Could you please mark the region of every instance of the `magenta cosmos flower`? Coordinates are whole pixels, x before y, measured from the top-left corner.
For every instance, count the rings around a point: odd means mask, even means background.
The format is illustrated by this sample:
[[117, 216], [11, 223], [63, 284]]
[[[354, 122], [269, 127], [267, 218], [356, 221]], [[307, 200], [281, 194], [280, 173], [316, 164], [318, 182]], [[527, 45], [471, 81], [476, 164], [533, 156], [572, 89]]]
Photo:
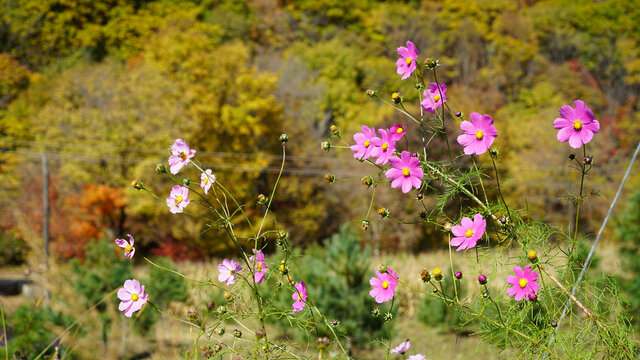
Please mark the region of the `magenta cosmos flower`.
[[175, 175], [186, 165], [191, 161], [189, 160], [195, 156], [196, 150], [190, 149], [184, 140], [180, 139], [176, 139], [171, 149], [172, 154], [169, 158], [170, 172]]
[[464, 153], [468, 155], [473, 154], [479, 155], [487, 152], [494, 140], [498, 135], [497, 130], [493, 124], [493, 120], [490, 115], [486, 114], [482, 115], [476, 112], [470, 114], [471, 122], [464, 120], [459, 127], [464, 131], [465, 134], [459, 135], [457, 139], [458, 143], [464, 147]]
[[170, 195], [166, 200], [166, 202], [170, 209], [170, 212], [174, 214], [178, 213], [182, 213], [184, 209], [188, 204], [190, 200], [188, 198], [188, 194], [189, 190], [188, 187], [184, 186], [175, 185], [172, 189]]
[[524, 270], [519, 266], [515, 266], [513, 269], [516, 275], [509, 275], [507, 278], [507, 283], [514, 286], [507, 290], [507, 294], [514, 297], [515, 301], [520, 301], [531, 294], [535, 294], [539, 290], [540, 286], [539, 284], [535, 282], [539, 276], [537, 272], [532, 270], [530, 266], [526, 265]]
[[400, 57], [396, 62], [397, 68], [397, 74], [402, 75], [402, 80], [409, 78], [413, 73], [416, 69], [416, 60], [419, 54], [419, 52], [415, 46], [410, 40], [406, 42], [407, 47], [401, 47], [397, 48], [397, 52]]
[[265, 262], [265, 258], [263, 253], [259, 250], [252, 249], [253, 253], [254, 253], [255, 257], [253, 256], [249, 257], [249, 261], [253, 264], [255, 260], [254, 271], [254, 280], [256, 284], [260, 284], [263, 280], [265, 276], [266, 272], [268, 268]]
[[569, 141], [569, 145], [574, 148], [580, 148], [583, 144], [587, 144], [593, 138], [593, 134], [599, 132], [600, 126], [599, 122], [595, 118], [593, 113], [585, 103], [581, 100], [574, 101], [575, 109], [568, 105], [562, 106], [559, 110], [560, 118], [555, 119], [553, 125], [555, 129], [559, 129], [557, 136], [558, 141], [563, 142]]
[[423, 94], [424, 98], [421, 103], [422, 108], [427, 111], [431, 113], [435, 113], [436, 109], [442, 106], [447, 100], [446, 94], [447, 86], [443, 83], [439, 83], [439, 90], [438, 86], [435, 82], [429, 83], [429, 89], [424, 90]]
[[131, 317], [133, 313], [141, 309], [147, 301], [148, 294], [144, 294], [145, 287], [140, 285], [139, 281], [135, 279], [129, 279], [124, 282], [123, 287], [118, 290], [117, 295], [121, 302], [119, 305], [119, 310], [124, 312], [126, 317]]
[[409, 350], [410, 346], [410, 341], [407, 339], [406, 341], [401, 343], [396, 347], [390, 350], [389, 352], [392, 353], [396, 353], [403, 354]]
[[384, 165], [388, 162], [389, 158], [394, 152], [396, 147], [395, 142], [393, 135], [390, 131], [383, 129], [379, 129], [378, 132], [380, 134], [380, 138], [375, 138], [370, 141], [374, 145], [374, 149], [371, 152], [371, 156], [377, 159], [375, 163]]
[[135, 253], [134, 242], [134, 238], [129, 234], [126, 235], [129, 237], [130, 241], [128, 241], [124, 239], [117, 239], [116, 237], [115, 242], [118, 247], [126, 249], [124, 254], [125, 258], [132, 259]]
[[201, 184], [200, 184], [206, 195], [207, 193], [208, 195], [208, 190], [209, 190], [216, 179], [215, 175], [213, 174], [211, 169], [207, 169], [206, 171], [201, 174]]
[[386, 171], [385, 176], [392, 180], [391, 187], [396, 188], [401, 187], [404, 194], [407, 193], [413, 188], [420, 188], [423, 175], [423, 170], [420, 166], [420, 162], [418, 158], [413, 156], [407, 151], [403, 151], [400, 158], [396, 156], [389, 157], [389, 163], [391, 164], [392, 168]]
[[457, 251], [473, 248], [484, 233], [486, 228], [486, 221], [479, 213], [474, 216], [473, 222], [469, 217], [463, 217], [461, 221], [461, 225], [456, 225], [451, 227], [451, 230], [455, 237], [451, 240], [450, 245], [453, 246], [458, 246]]
[[227, 285], [231, 285], [235, 283], [236, 279], [236, 273], [242, 270], [242, 267], [233, 260], [224, 259], [222, 263], [218, 265], [219, 274], [218, 279], [220, 282], [224, 282]]
[[406, 131], [406, 126], [398, 125], [400, 124], [394, 124], [389, 130], [394, 141], [398, 141], [405, 135]]
[[308, 294], [304, 280], [299, 283], [294, 285], [294, 286], [297, 291], [292, 295], [292, 299], [295, 301], [292, 305], [294, 313], [300, 312], [305, 306]]
[[350, 146], [350, 149], [355, 152], [354, 154], [354, 158], [363, 160], [369, 157], [371, 153], [374, 148], [373, 143], [373, 139], [376, 139], [375, 129], [362, 125], [362, 133], [358, 133], [354, 134], [354, 140], [357, 144]]
[[376, 269], [376, 277], [370, 278], [370, 285], [374, 288], [368, 293], [373, 297], [377, 303], [383, 303], [390, 300], [394, 297], [396, 287], [398, 282], [398, 275], [389, 268], [388, 268], [386, 273], [381, 273]]

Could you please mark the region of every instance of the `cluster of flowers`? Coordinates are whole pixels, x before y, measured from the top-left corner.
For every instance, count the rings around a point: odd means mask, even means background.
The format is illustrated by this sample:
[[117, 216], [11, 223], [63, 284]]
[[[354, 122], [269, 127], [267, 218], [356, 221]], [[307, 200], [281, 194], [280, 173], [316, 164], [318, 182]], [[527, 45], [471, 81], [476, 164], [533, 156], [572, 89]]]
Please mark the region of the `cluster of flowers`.
[[[349, 147], [354, 153], [353, 157], [362, 161], [370, 157], [376, 158], [375, 165], [391, 165], [383, 174], [391, 181], [391, 188], [401, 188], [404, 193], [421, 188], [424, 174], [420, 159], [408, 151], [402, 151], [398, 156], [395, 143], [406, 134], [406, 126], [397, 123], [389, 129], [376, 129], [363, 125], [362, 131], [353, 135], [355, 144]], [[592, 140], [594, 134], [599, 132], [600, 126], [593, 113], [583, 101], [576, 100], [573, 107], [566, 105], [559, 109], [560, 118], [556, 118], [552, 125], [558, 130], [557, 140], [561, 142], [569, 142], [570, 147], [579, 148]], [[499, 134], [490, 115], [474, 112], [470, 114], [470, 121], [461, 121], [460, 126], [461, 133], [456, 140], [463, 148], [464, 155], [481, 155], [488, 151]], [[451, 226], [450, 230], [453, 235], [449, 245], [456, 247], [458, 251], [474, 248], [479, 240], [485, 234], [486, 220], [478, 212], [473, 218], [463, 217], [459, 225]], [[517, 301], [525, 299], [536, 300], [540, 286], [536, 281], [540, 275], [528, 265], [523, 269], [519, 265], [513, 268], [515, 275], [509, 275], [506, 281], [511, 286], [506, 293]], [[383, 267], [381, 271], [376, 271], [376, 277], [370, 278], [370, 283], [373, 288], [370, 293], [377, 303], [382, 303], [393, 299], [398, 281], [398, 275], [389, 268]], [[407, 41], [406, 45], [398, 48], [397, 72], [404, 80], [410, 78], [417, 69], [419, 51], [411, 41]], [[433, 82], [423, 92], [422, 109], [433, 114], [447, 102], [447, 85]], [[395, 92], [391, 97], [397, 105], [403, 99]], [[480, 275], [479, 280], [480, 284], [486, 283], [486, 276]]]
[[[119, 308], [127, 317], [131, 317], [133, 313], [141, 309], [147, 301], [147, 294], [144, 294], [144, 287], [135, 279], [128, 279], [117, 294], [121, 302]], [[196, 149], [190, 149], [184, 140], [176, 139], [171, 149], [172, 154], [169, 158], [170, 172], [174, 175], [179, 173], [181, 169], [189, 163], [196, 153]], [[182, 213], [190, 201], [188, 197], [189, 193], [188, 186], [175, 185], [165, 202], [172, 214]], [[242, 271], [242, 267], [234, 260], [225, 259], [218, 266], [219, 275], [218, 280], [228, 286], [235, 284], [238, 273]], [[265, 262], [265, 255], [259, 250], [252, 249], [254, 256], [249, 257], [249, 261], [254, 267], [253, 275], [255, 284], [260, 284], [264, 279], [268, 267]], [[308, 294], [304, 281], [294, 284], [296, 291], [292, 296], [294, 303], [292, 304], [293, 312], [300, 312], [305, 306]], [[133, 236], [128, 234], [129, 240], [119, 239], [115, 240], [116, 245], [125, 249], [124, 258], [132, 259], [135, 253]], [[210, 168], [201, 173], [201, 180], [200, 185], [206, 195], [217, 179]]]

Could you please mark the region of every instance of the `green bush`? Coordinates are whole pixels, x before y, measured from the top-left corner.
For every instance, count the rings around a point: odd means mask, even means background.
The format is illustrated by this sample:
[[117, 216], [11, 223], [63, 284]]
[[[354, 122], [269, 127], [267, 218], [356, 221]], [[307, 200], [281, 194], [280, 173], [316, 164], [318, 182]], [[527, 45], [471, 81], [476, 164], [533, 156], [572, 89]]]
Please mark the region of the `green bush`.
[[[12, 316], [7, 319], [8, 331], [10, 335], [10, 340], [8, 343], [8, 349], [10, 354], [20, 353], [28, 358], [33, 359], [49, 345], [55, 341], [57, 337], [54, 333], [55, 328], [63, 329], [72, 323], [72, 319], [67, 316], [55, 313], [50, 309], [45, 307], [22, 304], [15, 312]], [[52, 346], [45, 354], [50, 355], [54, 353], [54, 349]], [[60, 348], [60, 353], [64, 353], [64, 349]]]
[[[431, 296], [425, 295], [422, 302], [418, 305], [418, 319], [425, 324], [432, 326], [441, 326], [444, 331], [453, 331], [462, 325], [461, 313], [451, 309], [441, 300]], [[439, 292], [441, 284], [446, 294], [454, 294], [453, 281], [451, 274], [443, 270], [443, 280], [438, 282], [433, 279], [431, 281], [437, 285]], [[459, 297], [464, 297], [465, 289], [464, 285], [461, 288], [459, 281], [457, 289]], [[433, 286], [429, 285], [430, 289]], [[461, 282], [466, 284], [467, 282]]]

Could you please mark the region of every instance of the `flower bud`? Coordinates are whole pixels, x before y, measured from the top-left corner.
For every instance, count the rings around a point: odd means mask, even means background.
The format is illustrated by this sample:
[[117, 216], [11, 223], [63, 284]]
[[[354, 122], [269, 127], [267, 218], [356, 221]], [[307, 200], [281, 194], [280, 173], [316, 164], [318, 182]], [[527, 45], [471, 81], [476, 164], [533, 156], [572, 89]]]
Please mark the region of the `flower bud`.
[[265, 330], [261, 328], [259, 328], [255, 330], [255, 333], [257, 338], [261, 338], [264, 337], [265, 333]]
[[575, 155], [576, 154], [573, 153], [569, 154], [568, 158], [571, 160], [574, 160], [575, 159]]
[[219, 343], [214, 346], [214, 350], [217, 352], [221, 351], [221, 350], [223, 346], [221, 343]]
[[535, 250], [529, 250], [527, 253], [527, 258], [533, 263], [535, 263], [537, 260], [537, 255]]
[[377, 266], [377, 270], [381, 273], [386, 273], [388, 269], [388, 268], [385, 264], [381, 263]]
[[215, 304], [212, 300], [211, 302], [206, 303], [206, 308], [210, 311], [211, 311], [215, 308]]
[[463, 112], [455, 112], [455, 117], [460, 118], [462, 118], [464, 116]]
[[226, 307], [221, 305], [218, 308], [218, 312], [221, 314], [225, 314], [227, 311]]
[[330, 183], [336, 182], [335, 181], [335, 175], [328, 173], [324, 175], [324, 179]]
[[183, 185], [188, 187], [190, 184], [190, 179], [188, 178], [184, 178], [183, 181]]
[[558, 325], [557, 321], [552, 321], [550, 325], [554, 328], [558, 326]]
[[155, 169], [158, 174], [161, 174], [166, 173], [166, 166], [163, 164], [157, 164], [156, 169]]
[[483, 292], [482, 294], [483, 298], [488, 298], [489, 296], [490, 295], [486, 292]]
[[339, 134], [339, 130], [337, 126], [334, 124], [330, 126], [330, 129], [333, 134], [333, 135], [337, 135]]
[[425, 196], [421, 193], [419, 193], [416, 195], [416, 199], [418, 200], [422, 200], [424, 197]]
[[368, 219], [363, 219], [361, 222], [361, 226], [362, 230], [365, 230], [365, 232], [368, 228], [370, 223]]
[[316, 343], [319, 349], [323, 349], [327, 347], [330, 343], [330, 341], [327, 337], [323, 337], [316, 340]]
[[487, 277], [485, 275], [481, 274], [479, 274], [477, 280], [478, 278], [478, 283], [482, 285], [485, 285], [487, 282]]
[[391, 94], [392, 101], [396, 104], [402, 103], [403, 99], [398, 92], [395, 92]]
[[490, 148], [489, 150], [489, 154], [493, 157], [497, 157], [499, 154], [499, 150], [496, 148]]
[[321, 149], [326, 151], [330, 150], [331, 146], [331, 143], [328, 141], [324, 141], [326, 142], [321, 142]]
[[420, 217], [424, 219], [425, 217], [426, 219], [426, 215], [427, 215], [425, 211], [421, 211], [419, 215]]
[[431, 276], [427, 269], [425, 268], [426, 269], [422, 269], [420, 273], [421, 280], [426, 283], [427, 281], [428, 283], [431, 279]]
[[340, 321], [335, 319], [333, 320], [332, 320], [331, 324], [335, 327], [339, 326], [340, 322]]
[[434, 277], [437, 281], [441, 281], [443, 277], [442, 274], [442, 272], [440, 268], [436, 267], [432, 272], [433, 272]]
[[289, 139], [288, 135], [283, 133], [283, 134], [280, 135], [279, 140], [280, 142], [284, 144], [285, 143], [289, 141]]
[[363, 185], [367, 185], [365, 186], [369, 187], [373, 184], [373, 180], [371, 176], [366, 176], [361, 179], [362, 186]]
[[372, 316], [374, 317], [378, 317], [380, 314], [379, 309], [375, 308], [372, 311]]
[[134, 180], [133, 180], [131, 184], [136, 190], [140, 190], [144, 188], [144, 186], [142, 182], [136, 179]]
[[536, 294], [532, 292], [527, 295], [528, 300], [532, 301], [536, 301], [537, 300], [537, 296]]
[[462, 272], [458, 271], [454, 274], [454, 275], [456, 279], [462, 279], [463, 275]]
[[451, 229], [453, 225], [452, 223], [448, 222], [447, 221], [444, 225], [444, 230], [448, 232], [452, 230]]
[[592, 157], [588, 156], [584, 158], [584, 163], [588, 165], [590, 165], [592, 162]]
[[389, 211], [387, 208], [380, 208], [378, 209], [378, 213], [382, 218], [386, 218], [388, 217], [390, 212]]
[[228, 301], [232, 299], [232, 295], [230, 293], [226, 292], [224, 294], [225, 299]]
[[193, 311], [188, 311], [187, 314], [187, 319], [191, 321], [195, 321], [198, 317], [198, 316], [197, 312]]
[[384, 314], [383, 320], [386, 322], [390, 322], [393, 318], [393, 314], [389, 312], [388, 312]]
[[428, 69], [434, 69], [439, 65], [438, 62], [439, 62], [438, 59], [432, 58], [434, 57], [428, 57], [424, 62], [424, 66]]
[[286, 266], [287, 265], [282, 264], [279, 266], [279, 270], [283, 275], [287, 275], [288, 274], [288, 270]]
[[264, 194], [260, 194], [257, 196], [257, 200], [258, 204], [264, 205], [266, 203], [267, 199], [267, 198]]
[[507, 218], [503, 216], [504, 217], [500, 217], [499, 220], [499, 221], [502, 225], [506, 225], [507, 223]]
[[367, 90], [366, 91], [366, 95], [370, 97], [372, 97], [377, 96], [377, 92], [378, 91], [369, 89]]
[[219, 336], [221, 336], [225, 334], [225, 329], [223, 328], [219, 328], [217, 332]]
[[415, 86], [415, 88], [419, 90], [423, 88], [423, 85], [420, 83], [416, 83]]
[[240, 330], [236, 329], [234, 329], [233, 336], [237, 338], [240, 338], [242, 336], [242, 332]]

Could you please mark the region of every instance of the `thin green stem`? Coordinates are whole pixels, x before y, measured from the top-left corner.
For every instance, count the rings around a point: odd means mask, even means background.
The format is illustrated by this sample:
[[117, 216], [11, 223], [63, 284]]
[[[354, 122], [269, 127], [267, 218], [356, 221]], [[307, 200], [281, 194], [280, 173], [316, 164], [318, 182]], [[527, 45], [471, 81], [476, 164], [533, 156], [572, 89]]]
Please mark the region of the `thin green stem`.
[[6, 328], [4, 312], [4, 308], [1, 304], [0, 307], [0, 316], [2, 320], [2, 324], [3, 332], [2, 336], [5, 349], [5, 360], [9, 360], [8, 353], [8, 340]]
[[499, 179], [499, 175], [494, 156], [491, 156], [491, 158], [493, 166], [496, 176], [497, 188], [499, 196], [503, 203], [507, 212], [509, 219], [511, 218], [509, 208], [503, 196]]
[[448, 241], [449, 255], [451, 272], [452, 280], [453, 280], [455, 297], [456, 301], [459, 301], [456, 281], [453, 264], [452, 257], [452, 248], [450, 243], [451, 241], [451, 235], [448, 231]]

